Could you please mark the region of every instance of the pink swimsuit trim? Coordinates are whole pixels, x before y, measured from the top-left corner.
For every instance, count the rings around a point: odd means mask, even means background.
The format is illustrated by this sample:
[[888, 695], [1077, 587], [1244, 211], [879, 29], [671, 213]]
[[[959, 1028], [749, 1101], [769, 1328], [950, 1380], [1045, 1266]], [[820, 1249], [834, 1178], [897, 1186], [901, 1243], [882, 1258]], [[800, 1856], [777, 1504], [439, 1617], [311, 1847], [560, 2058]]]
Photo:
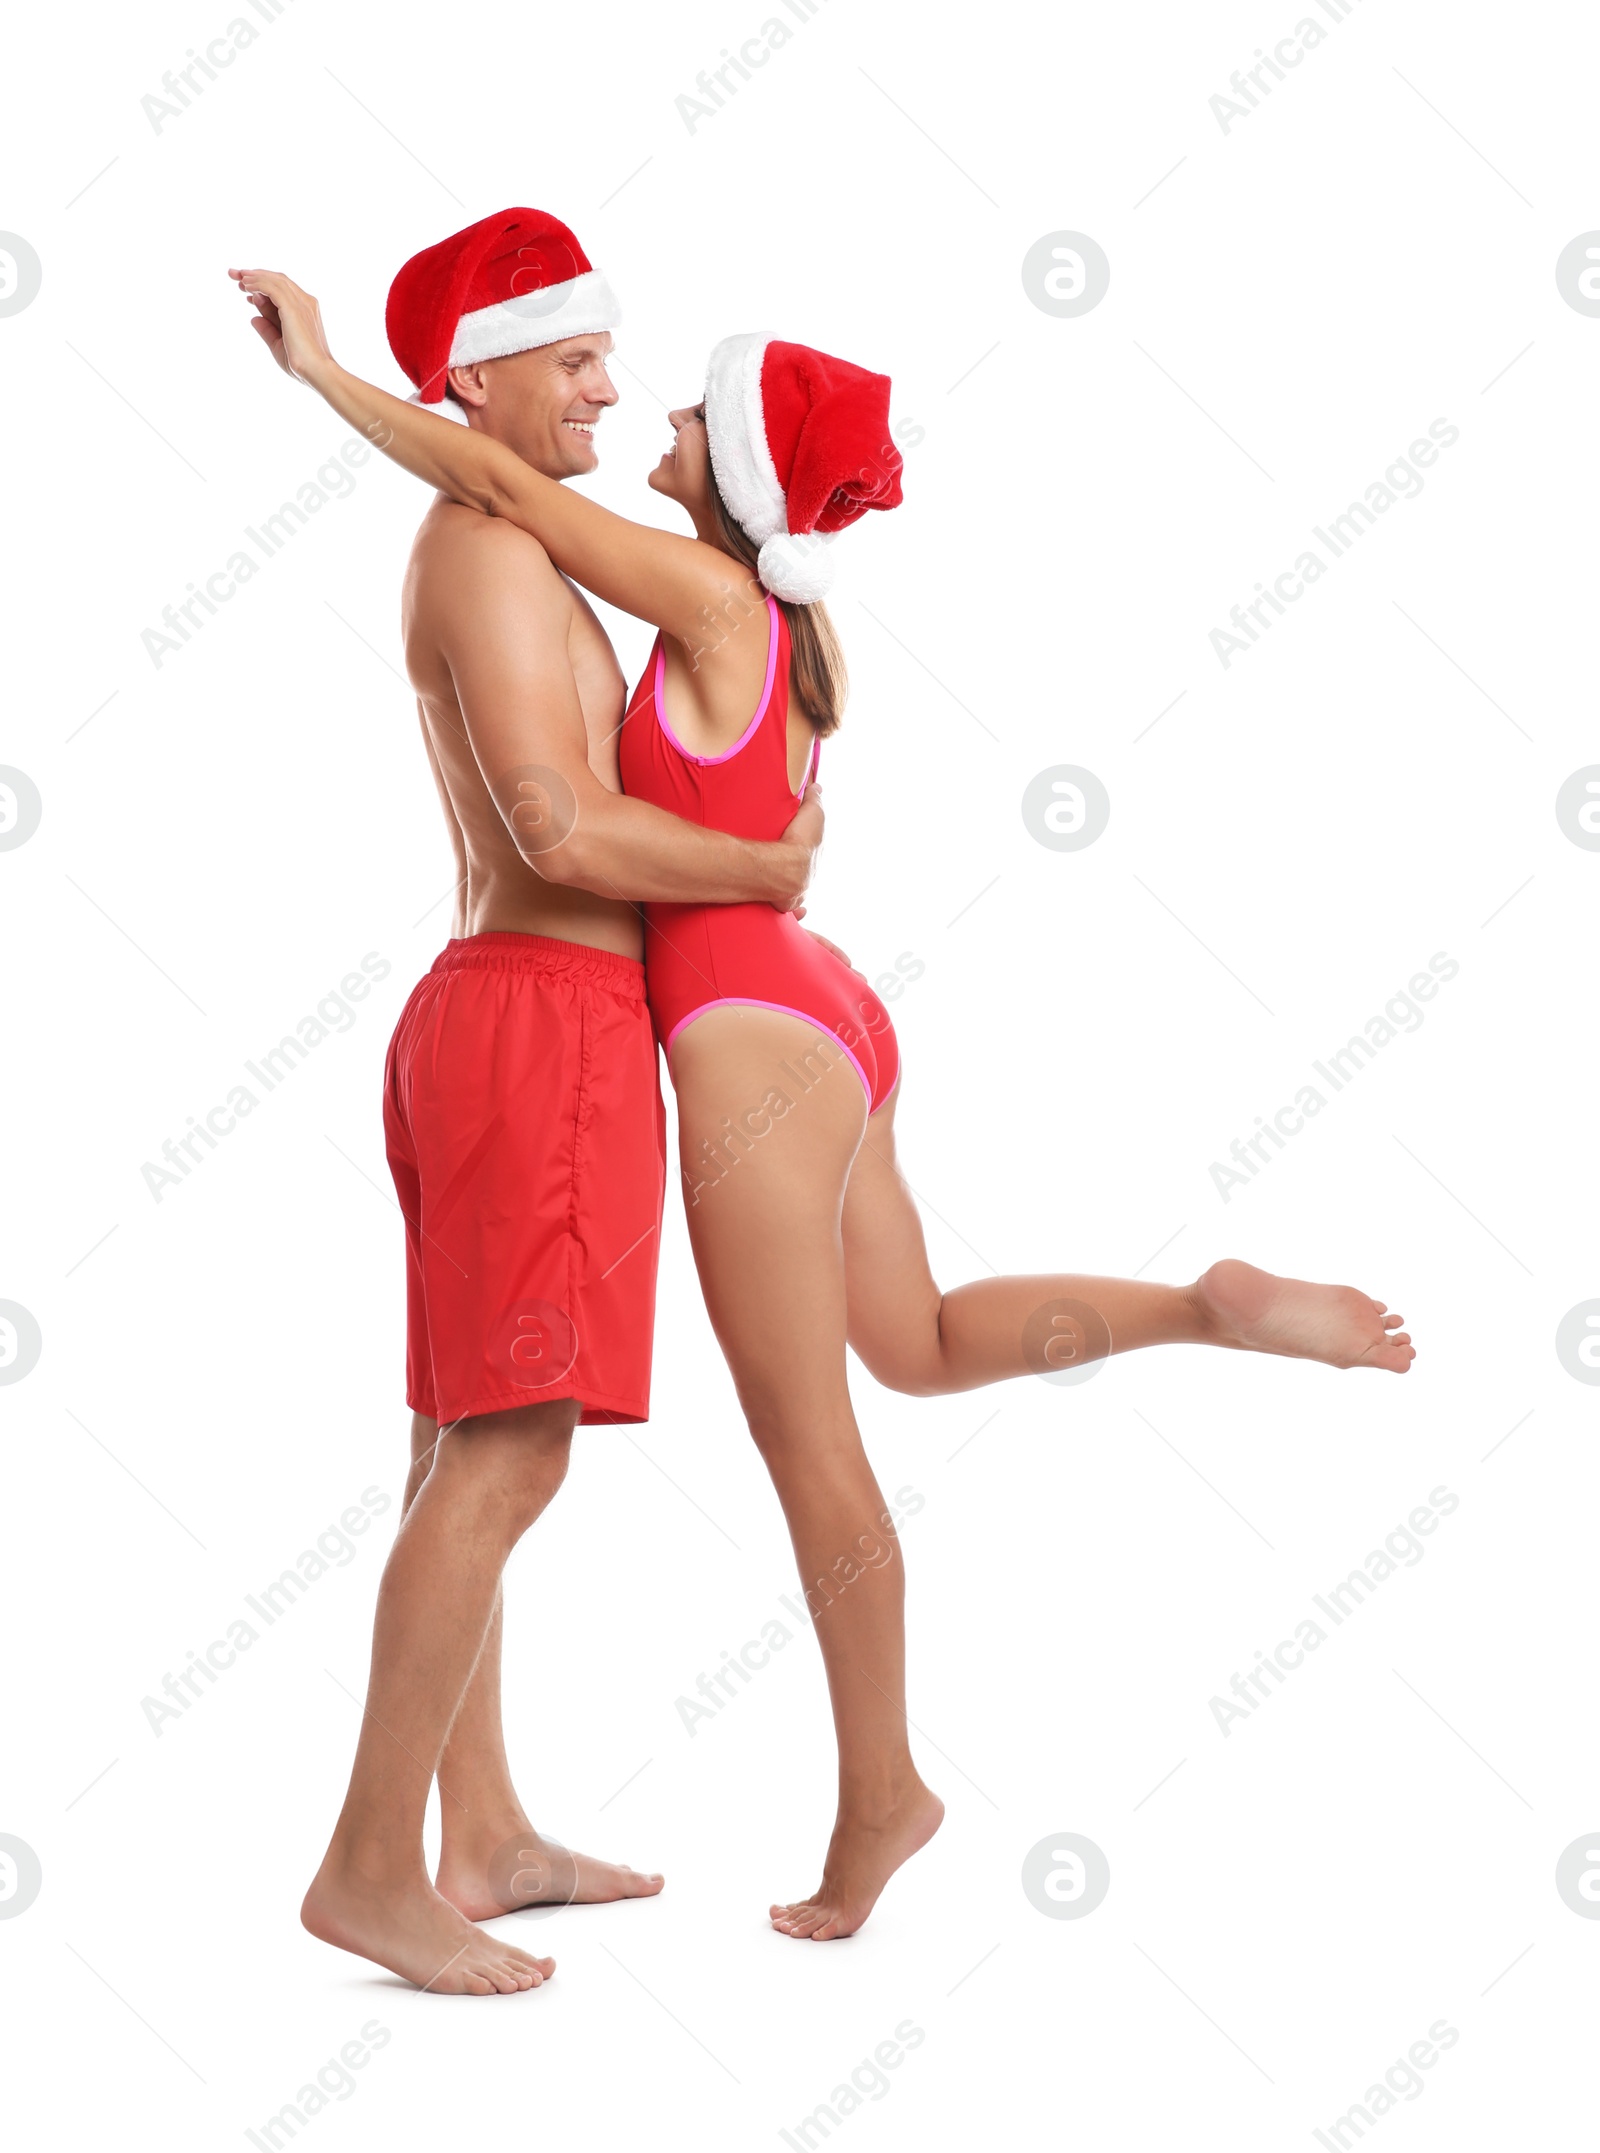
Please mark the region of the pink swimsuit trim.
[[788, 1005], [753, 998], [728, 996], [709, 1000], [688, 1013], [673, 1027], [666, 1041], [666, 1050], [670, 1056], [672, 1046], [685, 1027], [712, 1008], [723, 1006], [739, 1006], [766, 1009], [798, 1018], [819, 1034], [833, 1040], [850, 1061], [861, 1081], [867, 1097], [869, 1115], [872, 1111], [873, 1086], [860, 1060], [841, 1037], [804, 1010]]
[[739, 754], [759, 729], [770, 703], [775, 679], [779, 637], [779, 616], [776, 601], [769, 595], [766, 601], [769, 613], [769, 647], [763, 691], [756, 713], [745, 731], [729, 750], [718, 756], [704, 756], [693, 753], [680, 742], [671, 727], [665, 712], [665, 647], [663, 638], [657, 649], [654, 682], [654, 697], [658, 722], [663, 733], [672, 746], [686, 760], [701, 767], [710, 767], [725, 763]]

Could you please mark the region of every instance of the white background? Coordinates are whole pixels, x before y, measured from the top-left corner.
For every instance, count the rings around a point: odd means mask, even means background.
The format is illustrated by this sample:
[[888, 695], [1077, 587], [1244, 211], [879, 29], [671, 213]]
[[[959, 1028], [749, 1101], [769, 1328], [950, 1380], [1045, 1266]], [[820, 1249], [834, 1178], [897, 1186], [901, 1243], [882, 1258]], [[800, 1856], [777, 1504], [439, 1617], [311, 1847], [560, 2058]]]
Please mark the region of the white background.
[[[370, 2019], [392, 2038], [303, 2135], [319, 2148], [434, 2143], [775, 2146], [907, 2018], [926, 2038], [828, 2144], [1306, 2145], [1443, 2017], [1460, 2038], [1374, 2131], [1383, 2146], [1577, 2145], [1600, 1936], [1556, 1895], [1557, 1855], [1598, 1824], [1592, 1664], [1595, 1395], [1557, 1362], [1556, 1323], [1592, 1295], [1593, 855], [1561, 834], [1556, 789], [1599, 756], [1592, 619], [1599, 325], [1561, 300], [1556, 255], [1596, 224], [1592, 93], [1600, 39], [1586, 11], [1365, 1], [1226, 135], [1207, 101], [1312, 4], [922, 12], [834, 0], [693, 133], [673, 100], [764, 20], [768, 3], [407, 11], [297, 0], [186, 110], [153, 130], [139, 100], [229, 21], [231, 0], [22, 19], [8, 34], [4, 225], [38, 250], [43, 290], [0, 328], [8, 411], [4, 750], [43, 796], [38, 834], [0, 859], [10, 1060], [1, 1292], [38, 1320], [43, 1357], [4, 1397], [6, 1736], [0, 1826], [38, 1851], [44, 1891], [0, 1936], [7, 2097], [34, 2143], [227, 2147], [276, 2112]], [[224, 267], [265, 260], [319, 293], [340, 356], [390, 385], [383, 295], [405, 256], [496, 207], [528, 201], [570, 220], [627, 309], [596, 495], [649, 516], [642, 480], [716, 336], [766, 325], [888, 371], [907, 421], [906, 508], [847, 535], [837, 613], [855, 679], [846, 729], [825, 757], [830, 835], [811, 920], [875, 974], [909, 950], [926, 970], [893, 1007], [907, 1062], [901, 1140], [946, 1284], [990, 1267], [1193, 1274], [1221, 1253], [1366, 1287], [1405, 1312], [1420, 1349], [1407, 1380], [1179, 1350], [934, 1404], [855, 1389], [883, 1485], [924, 1498], [905, 1528], [916, 1751], [949, 1822], [848, 1945], [802, 1948], [766, 1928], [765, 1907], [818, 1881], [833, 1761], [819, 1661], [804, 1635], [691, 1739], [674, 1705], [794, 1591], [785, 1531], [706, 1326], [671, 1199], [650, 1427], [583, 1434], [568, 1487], [512, 1563], [506, 1664], [511, 1750], [534, 1816], [568, 1843], [668, 1872], [657, 1902], [509, 1919], [500, 1931], [560, 1960], [548, 1989], [491, 2003], [424, 1998], [305, 1937], [295, 1914], [344, 1787], [389, 1517], [159, 1739], [140, 1706], [367, 1487], [403, 1486], [402, 1245], [382, 1160], [378, 1083], [388, 1028], [447, 933], [450, 865], [399, 664], [396, 587], [423, 496], [377, 461], [159, 669], [139, 638], [327, 460], [347, 431], [258, 352]], [[1208, 1170], [1439, 950], [1460, 973], [1354, 1083], [1225, 1205]], [[369, 951], [393, 968], [357, 1015], [157, 1204], [140, 1172]], [[1208, 1704], [1441, 1484], [1460, 1507], [1305, 1667], [1224, 1737]], [[1207, 638], [1439, 418], [1461, 438], [1260, 642], [1224, 670]], [[1046, 851], [1022, 826], [1023, 787], [1054, 764], [1088, 766], [1110, 790], [1110, 829], [1084, 853]], [[1043, 1919], [1018, 1881], [1029, 1849], [1069, 1830], [1106, 1850], [1111, 1893], [1088, 1919]], [[1106, 301], [1071, 321], [1029, 303], [1021, 258], [1058, 229], [1092, 234], [1113, 265]], [[615, 621], [630, 674], [648, 637]]]

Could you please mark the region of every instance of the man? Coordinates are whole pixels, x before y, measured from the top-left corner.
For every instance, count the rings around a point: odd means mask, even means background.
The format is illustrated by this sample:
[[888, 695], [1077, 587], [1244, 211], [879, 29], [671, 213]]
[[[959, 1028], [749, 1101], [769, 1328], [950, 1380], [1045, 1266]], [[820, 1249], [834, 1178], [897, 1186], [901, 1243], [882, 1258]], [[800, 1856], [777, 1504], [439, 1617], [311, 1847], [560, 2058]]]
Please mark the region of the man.
[[[575, 1424], [646, 1418], [664, 1155], [663, 1118], [642, 968], [641, 900], [800, 903], [823, 822], [809, 798], [780, 843], [752, 844], [692, 825], [619, 793], [616, 748], [625, 690], [614, 652], [587, 602], [524, 532], [438, 497], [418, 530], [403, 593], [407, 663], [459, 873], [453, 941], [406, 1005], [390, 1050], [385, 1105], [387, 1144], [408, 1234], [408, 1399], [414, 1414], [406, 1513], [380, 1587], [368, 1697], [347, 1799], [301, 1915], [310, 1932], [440, 1993], [502, 1994], [538, 1985], [554, 1968], [472, 1926], [514, 1904], [605, 1900], [658, 1892], [662, 1878], [564, 1852], [535, 1832], [512, 1785], [500, 1724], [501, 1573], [509, 1552], [561, 1485]], [[483, 429], [557, 480], [595, 469], [594, 429], [617, 397], [606, 370], [616, 303], [566, 227], [539, 212], [513, 208], [455, 235], [404, 265], [389, 296], [389, 342], [423, 401]], [[439, 1779], [444, 1837], [436, 1887], [425, 1874], [421, 1826], [433, 1776]], [[255, 324], [282, 361], [281, 338], [269, 307]]]

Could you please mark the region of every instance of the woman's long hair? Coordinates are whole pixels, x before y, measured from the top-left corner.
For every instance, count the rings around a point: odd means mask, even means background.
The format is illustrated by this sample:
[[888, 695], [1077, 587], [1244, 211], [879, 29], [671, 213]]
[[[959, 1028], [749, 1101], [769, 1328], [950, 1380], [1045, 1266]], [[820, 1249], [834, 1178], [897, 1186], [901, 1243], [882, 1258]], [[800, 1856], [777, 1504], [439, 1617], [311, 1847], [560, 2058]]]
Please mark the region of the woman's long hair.
[[[826, 738], [838, 729], [848, 693], [848, 675], [843, 652], [826, 607], [820, 602], [797, 604], [778, 598], [777, 602], [788, 624], [791, 644], [791, 692], [800, 710], [820, 738]], [[707, 476], [720, 546], [749, 569], [752, 581], [759, 586], [759, 551], [730, 513], [708, 459]]]

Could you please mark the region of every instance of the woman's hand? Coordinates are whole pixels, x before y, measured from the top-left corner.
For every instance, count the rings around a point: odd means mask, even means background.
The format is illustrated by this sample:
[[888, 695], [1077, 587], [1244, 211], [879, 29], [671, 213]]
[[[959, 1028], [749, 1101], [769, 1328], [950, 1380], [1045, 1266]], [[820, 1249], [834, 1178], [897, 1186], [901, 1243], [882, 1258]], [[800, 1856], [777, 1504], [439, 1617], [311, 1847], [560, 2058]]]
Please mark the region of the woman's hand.
[[313, 388], [335, 363], [324, 330], [317, 301], [286, 276], [273, 271], [229, 269], [228, 273], [257, 312], [250, 323], [285, 372]]
[[[834, 943], [816, 931], [807, 929], [806, 933], [843, 964], [846, 968], [854, 973], [856, 969], [847, 954]], [[865, 977], [857, 972], [857, 977]]]

